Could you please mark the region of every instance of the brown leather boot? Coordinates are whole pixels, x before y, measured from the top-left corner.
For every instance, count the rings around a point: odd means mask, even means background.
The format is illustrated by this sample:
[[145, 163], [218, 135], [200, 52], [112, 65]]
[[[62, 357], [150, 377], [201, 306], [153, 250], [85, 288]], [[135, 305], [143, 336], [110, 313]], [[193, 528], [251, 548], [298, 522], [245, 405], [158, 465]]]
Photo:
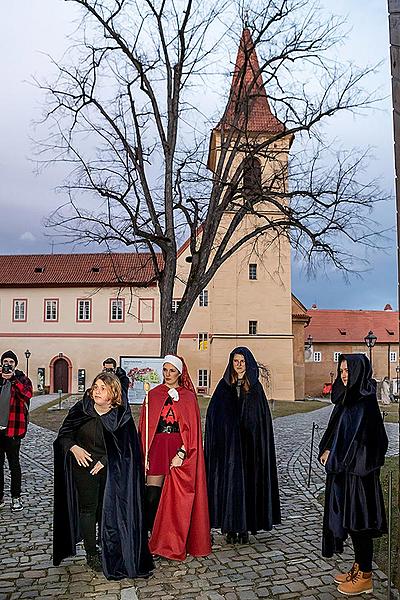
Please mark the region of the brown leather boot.
[[373, 589], [372, 578], [372, 572], [363, 572], [359, 570], [351, 577], [353, 578], [340, 584], [337, 589], [342, 594], [350, 596], [354, 596], [366, 593], [372, 593]]
[[351, 568], [348, 572], [344, 573], [338, 573], [334, 574], [334, 582], [338, 584], [340, 584], [350, 580], [353, 576], [359, 569], [359, 565], [355, 562], [354, 562]]

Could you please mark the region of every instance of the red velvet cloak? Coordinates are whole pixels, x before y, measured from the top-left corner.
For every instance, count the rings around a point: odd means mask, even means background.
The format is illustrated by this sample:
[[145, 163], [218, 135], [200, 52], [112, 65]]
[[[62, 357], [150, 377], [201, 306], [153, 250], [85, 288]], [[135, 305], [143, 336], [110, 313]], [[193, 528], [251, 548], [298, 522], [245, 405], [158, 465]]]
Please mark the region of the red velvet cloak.
[[[205, 556], [211, 553], [210, 527], [206, 483], [205, 467], [202, 440], [200, 413], [196, 395], [185, 387], [178, 387], [179, 400], [173, 404], [187, 456], [181, 467], [171, 469], [164, 482], [158, 510], [149, 542], [150, 552], [174, 560], [184, 560], [188, 554], [195, 556]], [[161, 411], [167, 398], [169, 388], [162, 384], [149, 391], [149, 449], [156, 432]], [[143, 449], [143, 455], [145, 455], [145, 440], [146, 418], [145, 406], [143, 403], [139, 424], [139, 433]]]

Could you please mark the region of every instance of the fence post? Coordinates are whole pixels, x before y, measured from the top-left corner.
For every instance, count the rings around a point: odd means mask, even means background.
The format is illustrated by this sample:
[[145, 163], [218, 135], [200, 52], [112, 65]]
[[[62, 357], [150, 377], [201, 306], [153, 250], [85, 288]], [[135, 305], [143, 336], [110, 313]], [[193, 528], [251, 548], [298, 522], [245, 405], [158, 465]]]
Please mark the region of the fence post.
[[312, 426], [311, 445], [310, 450], [309, 465], [308, 476], [307, 487], [310, 487], [311, 477], [312, 465], [313, 453], [314, 439], [315, 431], [316, 427], [317, 427], [315, 422], [313, 422]]
[[387, 598], [390, 600], [391, 598], [391, 576], [392, 578], [391, 569], [392, 539], [392, 485], [393, 473], [394, 472], [390, 471], [388, 481], [388, 570], [388, 593]]

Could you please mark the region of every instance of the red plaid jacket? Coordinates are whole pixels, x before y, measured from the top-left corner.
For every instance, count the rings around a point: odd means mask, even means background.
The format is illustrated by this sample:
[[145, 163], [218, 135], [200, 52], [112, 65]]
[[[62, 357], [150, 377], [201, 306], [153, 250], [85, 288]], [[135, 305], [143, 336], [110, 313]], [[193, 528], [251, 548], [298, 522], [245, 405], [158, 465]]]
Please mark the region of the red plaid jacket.
[[29, 419], [29, 411], [30, 399], [33, 394], [31, 380], [23, 374], [23, 372], [16, 370], [15, 372], [15, 376], [12, 380], [10, 402], [10, 410], [8, 424], [6, 431], [6, 437], [24, 437], [26, 433]]

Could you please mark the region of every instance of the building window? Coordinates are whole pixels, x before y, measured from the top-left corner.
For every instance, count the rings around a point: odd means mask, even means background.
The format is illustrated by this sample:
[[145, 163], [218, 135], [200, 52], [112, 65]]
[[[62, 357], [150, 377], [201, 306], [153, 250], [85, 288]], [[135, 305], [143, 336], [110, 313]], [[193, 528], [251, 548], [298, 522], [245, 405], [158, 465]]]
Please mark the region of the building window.
[[249, 193], [261, 193], [262, 185], [261, 163], [257, 158], [253, 157], [249, 157], [245, 159], [243, 170], [243, 184], [245, 192]]
[[77, 320], [80, 321], [91, 321], [91, 299], [79, 299], [77, 302]]
[[256, 321], [251, 320], [250, 322], [249, 320], [249, 335], [256, 335], [257, 333], [257, 326], [258, 322]]
[[27, 300], [25, 299], [14, 299], [13, 302], [13, 321], [21, 321], [26, 322], [27, 318]]
[[253, 263], [250, 263], [249, 266], [249, 280], [257, 280], [257, 264]]
[[111, 299], [110, 302], [110, 321], [115, 322], [124, 322], [124, 313], [125, 303], [124, 299]]
[[172, 312], [175, 313], [178, 311], [178, 308], [180, 304], [181, 300], [179, 299], [173, 299], [172, 302]]
[[58, 321], [58, 299], [46, 299], [45, 301], [44, 318], [45, 321]]
[[314, 352], [313, 355], [313, 361], [316, 362], [321, 362], [322, 360], [322, 353], [320, 352]]
[[390, 354], [390, 362], [392, 363], [396, 363], [397, 361], [397, 352], [395, 352], [391, 351]]
[[198, 372], [198, 387], [208, 387], [208, 370], [204, 369], [199, 369]]
[[205, 289], [200, 293], [199, 298], [199, 306], [202, 307], [207, 307], [208, 305], [208, 290]]
[[207, 350], [208, 344], [208, 333], [198, 333], [198, 349], [201, 350]]
[[[333, 357], [334, 362], [337, 363], [339, 359], [339, 357], [341, 353], [342, 352], [334, 352]], [[319, 360], [318, 362], [320, 362]]]

